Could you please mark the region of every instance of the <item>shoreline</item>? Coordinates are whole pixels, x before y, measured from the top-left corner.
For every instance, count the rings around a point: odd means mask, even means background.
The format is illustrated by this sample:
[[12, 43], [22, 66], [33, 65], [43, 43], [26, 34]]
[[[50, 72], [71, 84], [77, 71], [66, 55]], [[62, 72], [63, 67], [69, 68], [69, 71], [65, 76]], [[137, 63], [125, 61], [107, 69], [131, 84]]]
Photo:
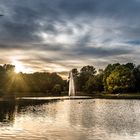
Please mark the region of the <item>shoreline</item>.
[[95, 99], [139, 99], [140, 101], [140, 94], [138, 93], [133, 93], [131, 94], [107, 94], [95, 95], [91, 95], [91, 97], [93, 97]]
[[41, 97], [37, 96], [30, 96], [26, 97], [28, 96], [17, 97], [13, 98], [9, 97], [4, 98], [0, 97], [0, 101], [10, 101], [25, 100], [54, 100], [58, 99], [62, 100], [75, 99], [131, 99], [129, 100], [134, 99], [140, 100], [140, 93], [131, 93], [127, 94], [129, 93], [125, 94], [127, 93], [121, 94], [105, 94], [101, 93], [103, 94], [89, 94], [85, 95], [85, 94], [73, 96], [71, 97], [63, 95], [65, 96], [39, 96]]

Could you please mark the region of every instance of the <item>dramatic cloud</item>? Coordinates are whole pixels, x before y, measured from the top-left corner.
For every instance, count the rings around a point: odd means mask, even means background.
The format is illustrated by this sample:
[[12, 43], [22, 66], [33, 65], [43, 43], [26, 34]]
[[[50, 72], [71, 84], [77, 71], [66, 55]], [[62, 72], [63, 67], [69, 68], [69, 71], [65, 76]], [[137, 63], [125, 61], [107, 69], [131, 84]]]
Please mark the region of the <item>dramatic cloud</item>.
[[102, 68], [109, 63], [120, 62], [120, 63], [133, 62], [137, 64], [139, 63], [140, 41], [140, 0], [106, 0], [102, 1], [96, 0], [77, 0], [73, 1], [67, 0], [12, 0], [0, 0], [0, 14], [4, 14], [4, 16], [0, 17], [0, 64], [18, 61], [23, 65], [30, 68], [31, 71], [56, 71], [64, 74], [72, 68], [76, 67], [79, 68], [84, 65], [91, 64], [98, 68]]

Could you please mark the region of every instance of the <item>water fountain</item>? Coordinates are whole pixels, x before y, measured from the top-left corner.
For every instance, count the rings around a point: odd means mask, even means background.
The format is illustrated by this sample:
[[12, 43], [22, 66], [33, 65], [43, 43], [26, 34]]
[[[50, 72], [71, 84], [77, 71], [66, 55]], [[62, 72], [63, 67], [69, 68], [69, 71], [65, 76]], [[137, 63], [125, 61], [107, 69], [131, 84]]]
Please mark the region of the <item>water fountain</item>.
[[46, 102], [44, 101], [48, 102], [50, 100], [60, 100], [64, 99], [65, 100], [70, 99], [74, 100], [72, 99], [92, 99], [92, 97], [88, 96], [77, 96], [75, 91], [75, 87], [73, 74], [72, 71], [69, 73], [69, 89], [68, 96], [58, 96], [54, 97], [56, 96], [52, 97], [27, 97], [17, 98], [18, 101], [24, 101], [28, 100], [26, 101], [31, 100], [32, 101], [33, 100], [39, 102], [41, 101]]
[[73, 75], [72, 70], [69, 75], [69, 96], [75, 96], [75, 88]]

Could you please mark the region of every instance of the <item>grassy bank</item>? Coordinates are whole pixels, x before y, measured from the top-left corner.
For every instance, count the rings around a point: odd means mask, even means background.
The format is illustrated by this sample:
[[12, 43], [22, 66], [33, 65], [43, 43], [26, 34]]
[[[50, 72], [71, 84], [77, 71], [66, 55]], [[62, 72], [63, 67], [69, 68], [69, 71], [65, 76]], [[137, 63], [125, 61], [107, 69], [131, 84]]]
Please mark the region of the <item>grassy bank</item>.
[[140, 99], [140, 93], [127, 93], [119, 94], [115, 94], [101, 93], [103, 94], [99, 94], [89, 95], [92, 96], [93, 98], [102, 99]]
[[103, 93], [97, 92], [99, 93], [89, 93], [81, 92], [77, 92], [76, 95], [79, 96], [89, 96], [96, 99], [96, 98], [99, 99], [140, 99], [140, 93], [127, 93], [115, 94]]
[[[117, 94], [101, 93], [93, 93], [91, 94], [82, 92], [78, 92], [77, 91], [76, 96], [89, 96], [94, 99], [140, 99], [140, 93], [125, 93]], [[56, 97], [67, 96], [68, 94], [68, 92], [63, 92], [60, 94], [45, 93], [25, 92], [21, 92], [17, 93], [8, 93], [0, 97], [0, 100], [14, 99], [18, 97]]]

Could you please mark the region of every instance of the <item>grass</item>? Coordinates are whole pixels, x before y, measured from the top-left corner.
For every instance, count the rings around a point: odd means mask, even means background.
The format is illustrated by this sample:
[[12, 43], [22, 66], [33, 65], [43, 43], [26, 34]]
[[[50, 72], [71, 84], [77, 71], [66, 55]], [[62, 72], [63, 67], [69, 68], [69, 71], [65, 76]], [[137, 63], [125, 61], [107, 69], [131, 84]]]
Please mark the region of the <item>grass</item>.
[[100, 94], [98, 94], [92, 95], [94, 99], [95, 98], [108, 99], [140, 99], [140, 93], [126, 93], [116, 94], [102, 93]]

